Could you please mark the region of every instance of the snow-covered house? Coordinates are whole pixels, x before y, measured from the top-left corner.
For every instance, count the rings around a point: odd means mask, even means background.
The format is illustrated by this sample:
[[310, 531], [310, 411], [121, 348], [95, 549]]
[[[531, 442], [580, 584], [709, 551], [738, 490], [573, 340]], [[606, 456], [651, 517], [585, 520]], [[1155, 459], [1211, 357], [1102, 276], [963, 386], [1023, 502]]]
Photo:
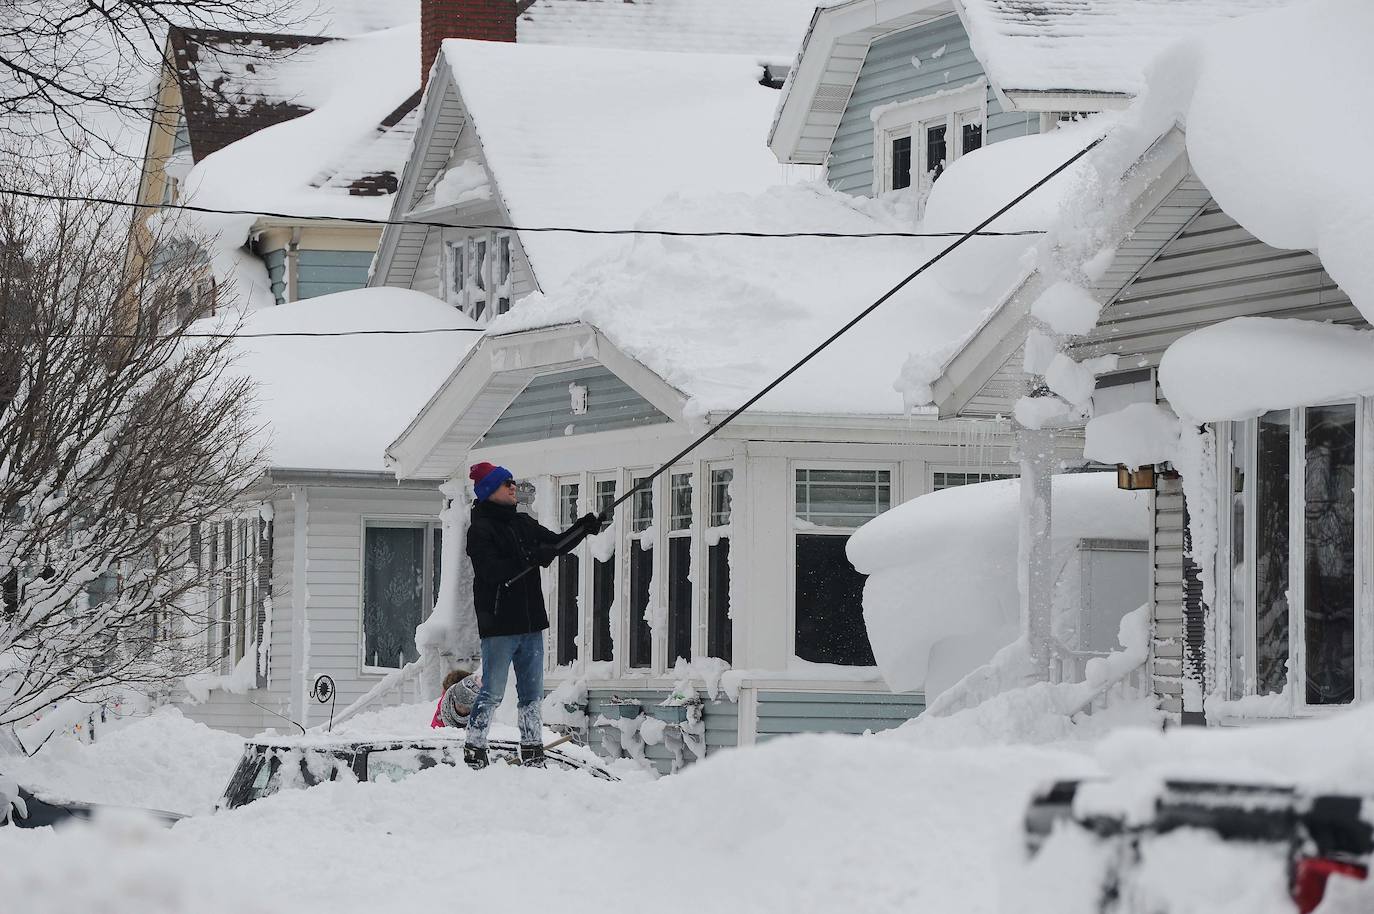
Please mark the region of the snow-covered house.
[[[240, 211], [262, 209], [282, 216], [186, 218], [187, 227], [209, 242], [207, 269], [196, 287], [184, 290], [182, 310], [206, 314], [228, 303], [216, 288], [230, 278], [238, 285], [231, 299], [262, 307], [364, 286], [379, 232], [376, 227], [344, 221], [349, 217], [384, 217], [408, 146], [417, 92], [414, 70], [415, 28], [404, 26], [358, 37], [170, 29], [158, 86], [158, 116], [150, 127], [137, 201], [150, 206], [182, 203]], [[142, 218], [134, 231], [147, 231]]]
[[[374, 282], [407, 284], [462, 303], [488, 323], [489, 333], [388, 451], [397, 475], [464, 479], [470, 462], [502, 462], [535, 486], [537, 511], [548, 526], [604, 507], [936, 251], [937, 241], [895, 235], [916, 228], [908, 206], [860, 200], [812, 183], [786, 183], [793, 172], [773, 159], [761, 138], [777, 102], [756, 57], [513, 46], [448, 41], [436, 66], [397, 206], [411, 194], [474, 202], [465, 219], [509, 219], [518, 226], [876, 233], [878, 238], [592, 237], [553, 232], [512, 232], [512, 272], [478, 284], [470, 270], [471, 236], [417, 228], [410, 257], [401, 256], [402, 227], [384, 237]], [[1007, 426], [910, 416], [893, 380], [912, 349], [945, 349], [974, 328], [983, 284], [1006, 280], [973, 261], [952, 259], [949, 272], [934, 271], [618, 511], [616, 527], [549, 572], [550, 681], [559, 696], [584, 696], [589, 724], [617, 697], [649, 709], [687, 678], [714, 698], [704, 713], [706, 751], [791, 731], [877, 729], [920, 711], [920, 692], [893, 695], [876, 670], [860, 612], [861, 579], [844, 556], [851, 531], [894, 504], [931, 489], [1010, 473]], [[995, 167], [944, 187], [931, 201], [932, 218], [966, 223], [967, 194], [1004, 185]], [[666, 765], [669, 752], [658, 744], [645, 750]], [[531, 100], [518, 111], [505, 102], [513, 95]]]
[[[1228, 23], [1162, 57], [1150, 72], [1149, 91], [1086, 162], [1092, 177], [1051, 238], [1058, 249], [995, 311], [931, 386], [941, 414], [958, 415], [997, 388], [997, 377], [1029, 369], [1037, 383], [1002, 396], [1002, 404], [1042, 431], [1087, 424], [1086, 457], [1123, 465], [1121, 483], [1152, 488], [1152, 645], [1147, 669], [1162, 708], [1187, 722], [1232, 722], [1260, 716], [1302, 716], [1361, 699], [1371, 686], [1368, 533], [1374, 510], [1370, 503], [1367, 231], [1369, 118], [1345, 116], [1329, 87], [1369, 78], [1368, 62], [1352, 38], [1373, 25], [1363, 4], [1325, 2], [1288, 10], [1280, 3], [1253, 3], [1256, 15]], [[1334, 131], [1319, 151], [1295, 141], [1278, 144], [1269, 122], [1274, 102], [1295, 92], [1267, 64], [1279, 54], [1323, 88], [1321, 103], [1304, 102], [1293, 129]], [[1233, 12], [1244, 4], [1209, 4]]]
[[[267, 468], [244, 495], [241, 511], [190, 532], [189, 559], [219, 574], [206, 598], [211, 624], [204, 637], [206, 674], [187, 679], [186, 715], [210, 725], [250, 735], [269, 727], [290, 730], [289, 720], [310, 727], [327, 711], [308, 697], [316, 677], [327, 674], [335, 681], [339, 709], [376, 687], [386, 675], [416, 658], [415, 628], [431, 611], [439, 584], [442, 496], [434, 479], [398, 480], [383, 464], [384, 447], [481, 334], [467, 317], [427, 296], [400, 290], [362, 289], [252, 312], [243, 323], [235, 368], [257, 384], [257, 419], [262, 426]], [[308, 337], [267, 335], [363, 330], [431, 331], [414, 335]]]

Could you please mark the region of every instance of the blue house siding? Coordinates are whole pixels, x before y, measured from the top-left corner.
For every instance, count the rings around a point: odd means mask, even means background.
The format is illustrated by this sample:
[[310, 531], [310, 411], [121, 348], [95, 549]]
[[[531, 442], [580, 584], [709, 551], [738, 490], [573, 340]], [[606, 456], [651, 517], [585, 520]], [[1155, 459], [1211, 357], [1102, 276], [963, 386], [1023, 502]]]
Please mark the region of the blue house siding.
[[302, 300], [325, 294], [362, 288], [367, 284], [368, 271], [374, 254], [369, 251], [303, 250], [298, 251], [297, 274], [297, 299]]
[[[706, 755], [737, 744], [738, 715], [736, 704], [725, 698], [705, 702], [703, 709], [703, 721], [705, 725]], [[593, 725], [598, 718], [612, 709], [610, 699], [613, 694], [622, 699], [634, 699], [639, 701], [646, 716], [650, 707], [663, 702], [669, 693], [661, 690], [588, 690], [588, 719]], [[672, 769], [673, 755], [663, 742], [644, 746], [644, 756], [662, 774], [670, 774]], [[594, 726], [589, 742], [598, 752], [602, 749], [599, 736]], [[692, 752], [684, 747], [684, 762], [690, 763], [696, 760]]]
[[[956, 15], [952, 15], [881, 39], [871, 44], [831, 148], [827, 180], [838, 190], [853, 194], [871, 195], [873, 182], [873, 125], [869, 114], [874, 107], [918, 98], [972, 83], [984, 75], [982, 66], [973, 55], [968, 37]], [[1039, 114], [1004, 111], [989, 88], [985, 138], [990, 143], [1039, 131]], [[920, 67], [913, 66], [913, 58], [919, 59]]]
[[[479, 446], [548, 439], [670, 421], [666, 416], [606, 368], [598, 365], [536, 377], [515, 399], [479, 442]], [[587, 412], [581, 416], [572, 414], [569, 385], [574, 383], [587, 388]]]
[[761, 691], [758, 696], [757, 741], [762, 742], [779, 736], [803, 733], [833, 733], [856, 734], [893, 728], [920, 714], [926, 706], [922, 695], [908, 694], [835, 692], [831, 693], [803, 692]]
[[269, 251], [262, 255], [267, 268], [271, 291], [277, 304], [284, 304], [286, 300], [287, 287], [286, 278], [286, 249]]

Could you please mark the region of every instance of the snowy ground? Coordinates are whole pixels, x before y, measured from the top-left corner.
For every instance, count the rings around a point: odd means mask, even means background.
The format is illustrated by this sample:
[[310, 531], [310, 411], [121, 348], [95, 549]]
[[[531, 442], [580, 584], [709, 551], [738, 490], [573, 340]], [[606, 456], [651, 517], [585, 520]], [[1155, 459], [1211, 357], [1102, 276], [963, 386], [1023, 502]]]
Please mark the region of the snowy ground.
[[[1158, 733], [1138, 707], [1110, 719], [1122, 727], [1106, 733], [1044, 718], [1033, 699], [1023, 697], [871, 737], [803, 736], [722, 754], [671, 778], [632, 777], [613, 783], [574, 773], [495, 767], [484, 772], [438, 767], [398, 783], [334, 784], [280, 794], [233, 812], [205, 813], [224, 785], [242, 741], [190, 722], [172, 709], [126, 726], [92, 745], [58, 743], [31, 760], [0, 758], [0, 770], [27, 782], [84, 797], [200, 813], [165, 831], [131, 816], [55, 831], [0, 828], [0, 909], [42, 914], [61, 912], [323, 912], [406, 911], [519, 905], [526, 910], [602, 911], [651, 905], [657, 911], [911, 911], [962, 912], [1091, 910], [1094, 852], [1066, 834], [1052, 839], [1037, 868], [1023, 863], [1020, 820], [1032, 789], [1055, 777], [1158, 770], [1173, 758], [1193, 773], [1232, 771], [1237, 755], [1248, 759], [1247, 774], [1281, 778], [1305, 770], [1320, 784], [1352, 774], [1370, 741], [1370, 713], [1357, 711], [1342, 720], [1233, 733]], [[1181, 884], [1206, 892], [1215, 905], [1192, 910], [1285, 911], [1281, 877], [1257, 878], [1249, 857]], [[1195, 834], [1159, 845], [1148, 862], [1177, 874], [1179, 861], [1218, 851]], [[354, 733], [408, 724], [433, 709], [415, 706], [353, 721]], [[1014, 744], [998, 743], [998, 735], [1013, 715], [1021, 717]], [[1309, 738], [1287, 740], [1297, 727]]]

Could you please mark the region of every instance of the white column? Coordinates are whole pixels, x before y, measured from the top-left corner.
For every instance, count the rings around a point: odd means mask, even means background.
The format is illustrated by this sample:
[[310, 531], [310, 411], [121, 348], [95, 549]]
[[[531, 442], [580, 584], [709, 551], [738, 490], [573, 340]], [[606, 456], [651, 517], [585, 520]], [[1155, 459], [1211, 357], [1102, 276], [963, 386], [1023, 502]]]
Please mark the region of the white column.
[[1017, 443], [1020, 461], [1019, 566], [1018, 582], [1022, 630], [1027, 639], [1038, 677], [1043, 680], [1049, 679], [1054, 571], [1051, 535], [1052, 523], [1052, 477], [1057, 469], [1053, 431], [1017, 428]]

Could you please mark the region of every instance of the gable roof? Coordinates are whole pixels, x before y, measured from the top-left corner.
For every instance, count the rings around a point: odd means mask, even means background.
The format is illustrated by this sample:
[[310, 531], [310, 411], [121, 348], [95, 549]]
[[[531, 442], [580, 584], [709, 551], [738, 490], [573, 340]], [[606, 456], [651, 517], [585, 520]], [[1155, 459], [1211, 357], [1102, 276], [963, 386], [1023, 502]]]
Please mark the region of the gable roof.
[[993, 83], [1009, 95], [1021, 92], [1112, 94], [1135, 96], [1145, 88], [1145, 69], [1151, 60], [1169, 45], [1195, 35], [1222, 21], [1294, 4], [1297, 0], [956, 0], [976, 53]]
[[536, 0], [517, 20], [517, 41], [530, 43], [686, 52], [746, 54], [766, 62], [791, 62], [818, 0], [637, 0]]
[[[786, 181], [789, 173], [772, 158], [761, 141], [760, 129], [775, 101], [776, 92], [760, 84], [760, 67], [752, 57], [448, 40], [443, 45], [443, 65], [449, 67], [465, 113], [480, 142], [487, 168], [514, 224], [525, 226], [559, 225], [617, 229], [633, 226], [646, 209], [666, 196], [755, 191]], [[521, 233], [520, 241], [542, 289], [553, 288], [584, 264], [619, 247], [624, 238], [547, 232]]]

